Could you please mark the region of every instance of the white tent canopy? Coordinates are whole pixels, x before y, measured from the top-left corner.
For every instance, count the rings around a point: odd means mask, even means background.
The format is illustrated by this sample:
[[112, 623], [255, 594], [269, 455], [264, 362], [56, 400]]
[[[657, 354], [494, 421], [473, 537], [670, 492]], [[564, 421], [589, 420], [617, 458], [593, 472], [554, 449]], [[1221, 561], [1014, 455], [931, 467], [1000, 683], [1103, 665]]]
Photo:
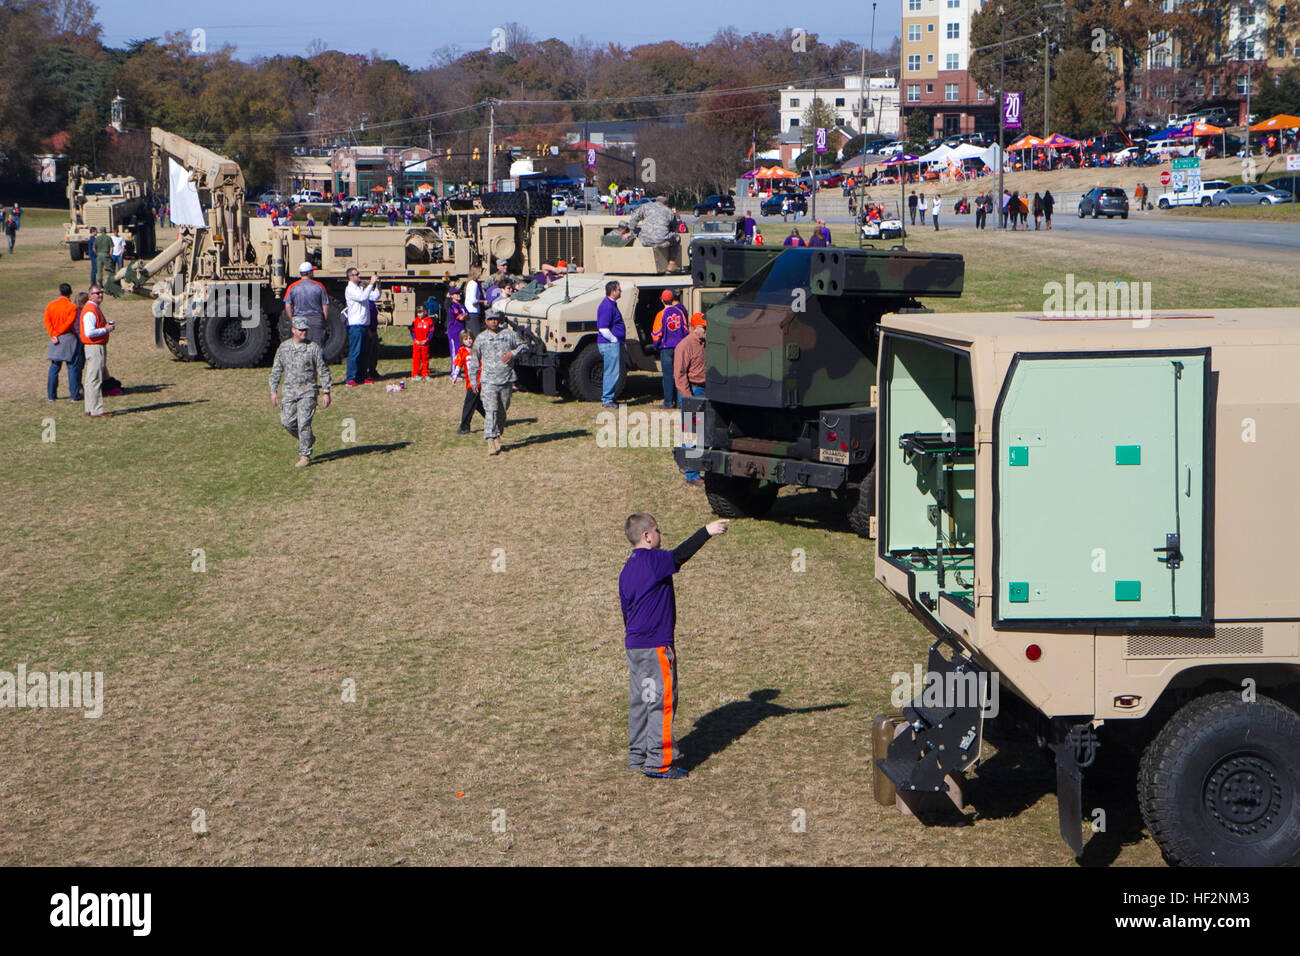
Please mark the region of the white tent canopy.
[[954, 160], [959, 161], [972, 158], [982, 158], [986, 150], [969, 143], [963, 143], [951, 150], [950, 157]]
[[919, 157], [917, 161], [922, 164], [932, 164], [946, 161], [954, 151], [952, 148], [945, 145], [941, 145], [934, 150]]
[[1001, 148], [995, 143], [987, 148], [979, 152], [978, 157], [985, 165], [994, 170], [998, 169], [1001, 161]]

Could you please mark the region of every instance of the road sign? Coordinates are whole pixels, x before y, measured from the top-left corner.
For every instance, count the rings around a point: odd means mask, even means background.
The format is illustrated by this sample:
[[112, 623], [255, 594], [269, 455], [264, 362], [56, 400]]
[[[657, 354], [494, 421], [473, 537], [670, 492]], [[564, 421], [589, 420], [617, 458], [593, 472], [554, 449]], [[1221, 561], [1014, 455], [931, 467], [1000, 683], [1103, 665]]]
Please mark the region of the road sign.
[[1003, 128], [1009, 130], [1018, 130], [1022, 128], [1021, 116], [1022, 98], [1022, 93], [1006, 91], [1004, 95], [1003, 106]]
[[1171, 175], [1169, 170], [1165, 170], [1161, 172], [1160, 179], [1162, 185], [1169, 185], [1171, 181]]
[[1291, 154], [1286, 154], [1286, 170], [1289, 172], [1300, 172], [1300, 153], [1295, 153]]
[[815, 152], [820, 154], [828, 152], [828, 143], [827, 128], [821, 127], [815, 128]]
[[1171, 164], [1172, 169], [1176, 170], [1183, 169], [1194, 169], [1199, 168], [1200, 162], [1199, 158], [1192, 156], [1186, 157], [1173, 157]]

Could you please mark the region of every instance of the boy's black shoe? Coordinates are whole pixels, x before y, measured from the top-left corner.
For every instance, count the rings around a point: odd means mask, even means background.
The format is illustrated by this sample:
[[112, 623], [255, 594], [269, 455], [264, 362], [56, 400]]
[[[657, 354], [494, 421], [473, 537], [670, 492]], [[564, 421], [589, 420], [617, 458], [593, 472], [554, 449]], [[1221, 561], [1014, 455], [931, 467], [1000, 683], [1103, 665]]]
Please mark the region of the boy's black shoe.
[[470, 434], [471, 430], [468, 428], [458, 428], [457, 434]]
[[688, 777], [688, 772], [675, 767], [671, 767], [666, 770], [661, 771], [655, 770], [647, 770], [643, 771], [645, 776], [660, 779], [670, 779], [674, 780]]

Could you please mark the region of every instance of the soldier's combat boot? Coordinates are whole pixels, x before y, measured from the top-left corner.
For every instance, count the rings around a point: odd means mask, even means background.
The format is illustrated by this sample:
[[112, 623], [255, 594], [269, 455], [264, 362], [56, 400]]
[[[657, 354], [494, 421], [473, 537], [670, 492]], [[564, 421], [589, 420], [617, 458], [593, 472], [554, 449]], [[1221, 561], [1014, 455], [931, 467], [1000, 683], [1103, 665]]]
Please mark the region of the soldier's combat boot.
[[295, 464], [295, 467], [300, 468], [306, 467], [310, 465], [310, 458], [306, 456], [300, 456], [300, 457]]

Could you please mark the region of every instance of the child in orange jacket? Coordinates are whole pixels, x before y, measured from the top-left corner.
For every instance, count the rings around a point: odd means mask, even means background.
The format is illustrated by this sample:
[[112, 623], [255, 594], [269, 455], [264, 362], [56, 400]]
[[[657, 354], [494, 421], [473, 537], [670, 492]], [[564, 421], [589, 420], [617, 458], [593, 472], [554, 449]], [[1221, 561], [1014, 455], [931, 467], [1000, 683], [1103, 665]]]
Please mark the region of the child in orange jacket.
[[434, 328], [434, 321], [427, 313], [425, 306], [417, 306], [416, 317], [411, 327], [412, 345], [412, 368], [411, 377], [412, 381], [423, 381], [429, 379], [429, 347]]
[[453, 362], [453, 379], [458, 368], [465, 379], [466, 392], [458, 434], [469, 434], [473, 413], [477, 410], [481, 417], [486, 415], [477, 387], [481, 381], [481, 366], [479, 370], [478, 381], [471, 383], [468, 372], [468, 363], [474, 339], [469, 329], [463, 329], [460, 336], [461, 346], [458, 350]]

